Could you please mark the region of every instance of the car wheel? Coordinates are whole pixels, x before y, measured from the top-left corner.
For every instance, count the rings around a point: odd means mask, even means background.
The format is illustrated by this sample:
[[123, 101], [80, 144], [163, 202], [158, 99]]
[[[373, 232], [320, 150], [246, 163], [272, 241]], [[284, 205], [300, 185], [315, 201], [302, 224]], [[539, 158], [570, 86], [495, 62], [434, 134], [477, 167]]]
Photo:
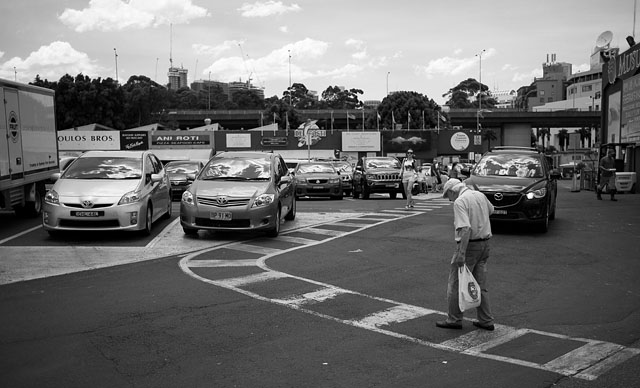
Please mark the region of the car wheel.
[[548, 231], [549, 225], [550, 216], [549, 215], [549, 208], [547, 207], [545, 216], [543, 220], [539, 222], [539, 224], [537, 226], [538, 231], [541, 233], [545, 233]]
[[556, 212], [556, 206], [555, 203], [549, 214], [549, 220], [555, 220]]
[[270, 237], [276, 237], [278, 236], [280, 232], [281, 222], [281, 210], [279, 206], [278, 208], [275, 217], [274, 222], [274, 226], [266, 233]]
[[198, 233], [198, 229], [189, 228], [185, 227], [183, 227], [184, 234], [190, 236], [196, 236]]
[[145, 219], [145, 223], [144, 228], [140, 231], [142, 235], [147, 236], [151, 234], [153, 211], [152, 205], [149, 203], [147, 206], [146, 214]]
[[58, 230], [47, 230], [48, 233], [50, 237], [54, 239], [59, 238], [62, 234], [62, 232]]
[[294, 199], [293, 197], [291, 208], [284, 218], [289, 221], [290, 221], [294, 220], [296, 216], [297, 206], [297, 201], [294, 195]]

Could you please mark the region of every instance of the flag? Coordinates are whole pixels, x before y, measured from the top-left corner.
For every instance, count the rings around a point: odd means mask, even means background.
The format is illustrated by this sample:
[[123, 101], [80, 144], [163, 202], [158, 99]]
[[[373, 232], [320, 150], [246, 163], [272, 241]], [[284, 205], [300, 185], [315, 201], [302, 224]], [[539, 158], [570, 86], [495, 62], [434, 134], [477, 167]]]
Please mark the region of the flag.
[[379, 132], [379, 123], [381, 119], [381, 117], [378, 111], [376, 111], [377, 119], [377, 129]]
[[447, 120], [443, 115], [442, 116], [438, 110], [437, 112], [439, 120], [442, 120], [443, 122], [447, 122]]
[[409, 111], [407, 112], [408, 114], [408, 125], [407, 129], [410, 129], [411, 117], [411, 115]]
[[355, 115], [354, 115], [347, 113], [347, 118], [350, 119], [354, 119], [356, 118]]
[[286, 112], [286, 129], [287, 131], [290, 127], [290, 125], [288, 117], [288, 112]]
[[334, 122], [333, 111], [331, 111], [331, 130], [333, 134], [334, 125]]
[[380, 116], [379, 112], [376, 111], [377, 116], [377, 120], [380, 121], [381, 120], [381, 116]]
[[395, 130], [396, 124], [396, 122], [394, 117], [394, 113], [392, 110], [392, 131]]

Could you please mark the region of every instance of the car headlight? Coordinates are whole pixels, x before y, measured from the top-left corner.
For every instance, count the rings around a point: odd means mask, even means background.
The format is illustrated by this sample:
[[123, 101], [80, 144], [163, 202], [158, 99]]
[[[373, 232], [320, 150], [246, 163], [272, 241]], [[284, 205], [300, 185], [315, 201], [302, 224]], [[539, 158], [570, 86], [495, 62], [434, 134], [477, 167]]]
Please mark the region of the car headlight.
[[59, 197], [58, 193], [54, 190], [48, 190], [44, 198], [44, 201], [48, 203], [55, 204], [59, 204]]
[[262, 195], [257, 196], [252, 205], [252, 207], [260, 207], [267, 206], [274, 202], [275, 196], [275, 194], [262, 194]]
[[118, 205], [129, 204], [141, 201], [140, 192], [136, 191], [131, 191], [122, 196], [122, 197], [119, 202]]
[[366, 174], [366, 179], [369, 180], [374, 180], [376, 179], [376, 175], [372, 174]]
[[341, 178], [330, 178], [329, 181], [329, 183], [334, 184], [339, 183], [341, 180]]
[[194, 205], [195, 203], [195, 201], [193, 193], [188, 190], [187, 190], [185, 191], [184, 191], [181, 198], [181, 202], [186, 203], [184, 204]]
[[530, 200], [536, 198], [544, 198], [546, 194], [547, 190], [545, 186], [537, 189], [530, 189], [526, 194], [526, 198]]

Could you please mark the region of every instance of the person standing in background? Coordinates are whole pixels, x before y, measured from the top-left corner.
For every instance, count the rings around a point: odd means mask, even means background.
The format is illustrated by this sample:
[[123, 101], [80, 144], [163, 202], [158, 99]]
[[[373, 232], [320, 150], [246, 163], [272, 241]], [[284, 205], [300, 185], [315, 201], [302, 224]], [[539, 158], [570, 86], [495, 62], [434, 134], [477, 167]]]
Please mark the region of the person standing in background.
[[615, 198], [616, 189], [615, 182], [615, 151], [612, 147], [607, 151], [607, 155], [601, 158], [599, 163], [600, 181], [597, 187], [596, 191], [598, 200], [602, 200], [601, 194], [605, 186], [607, 186], [607, 191], [610, 193], [611, 201], [618, 201]]
[[409, 149], [406, 154], [406, 157], [403, 162], [402, 167], [401, 174], [401, 178], [405, 195], [407, 200], [405, 208], [408, 209], [414, 207], [414, 202], [412, 196], [412, 192], [413, 184], [416, 182], [417, 178], [418, 171], [416, 166], [416, 162], [413, 157], [413, 150]]

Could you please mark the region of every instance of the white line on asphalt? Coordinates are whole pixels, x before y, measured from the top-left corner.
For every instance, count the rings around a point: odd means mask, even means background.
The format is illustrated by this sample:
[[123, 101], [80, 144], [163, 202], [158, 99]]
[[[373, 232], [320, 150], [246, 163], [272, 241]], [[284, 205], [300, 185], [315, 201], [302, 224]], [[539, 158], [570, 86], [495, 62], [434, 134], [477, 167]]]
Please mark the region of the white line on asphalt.
[[14, 235], [8, 237], [4, 239], [0, 240], [0, 245], [19, 237], [25, 234], [27, 234], [40, 228], [43, 226], [39, 225], [23, 231]]

